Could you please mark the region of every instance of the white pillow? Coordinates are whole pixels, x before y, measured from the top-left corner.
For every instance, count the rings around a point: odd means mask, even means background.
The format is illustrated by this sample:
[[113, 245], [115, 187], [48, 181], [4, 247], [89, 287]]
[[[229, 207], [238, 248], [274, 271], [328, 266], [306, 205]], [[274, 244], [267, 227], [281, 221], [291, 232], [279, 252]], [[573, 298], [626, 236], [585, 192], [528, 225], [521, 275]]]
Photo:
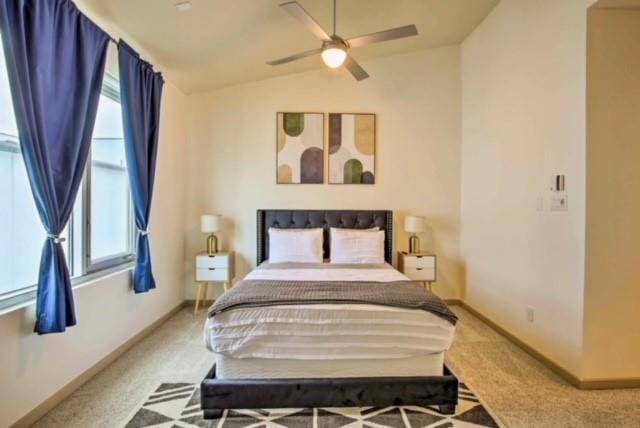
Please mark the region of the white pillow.
[[331, 228], [330, 234], [331, 242], [330, 249], [331, 263], [356, 264], [376, 264], [385, 263], [384, 256], [384, 244], [385, 232], [382, 230], [375, 231]]
[[269, 228], [269, 263], [285, 263], [289, 262], [298, 263], [323, 263], [323, 228], [303, 229], [287, 229]]

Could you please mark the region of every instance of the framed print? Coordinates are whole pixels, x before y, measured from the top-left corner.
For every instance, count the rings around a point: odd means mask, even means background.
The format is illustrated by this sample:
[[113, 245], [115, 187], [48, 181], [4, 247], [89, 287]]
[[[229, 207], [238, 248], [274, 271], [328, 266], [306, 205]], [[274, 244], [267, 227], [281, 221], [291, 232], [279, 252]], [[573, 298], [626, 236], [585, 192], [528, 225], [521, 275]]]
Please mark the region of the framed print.
[[328, 146], [329, 158], [329, 184], [375, 184], [375, 143], [376, 135], [375, 114], [365, 113], [329, 113], [329, 142]]
[[276, 162], [277, 166], [276, 179], [277, 184], [324, 184], [324, 113], [302, 113], [278, 112], [277, 117], [277, 158]]

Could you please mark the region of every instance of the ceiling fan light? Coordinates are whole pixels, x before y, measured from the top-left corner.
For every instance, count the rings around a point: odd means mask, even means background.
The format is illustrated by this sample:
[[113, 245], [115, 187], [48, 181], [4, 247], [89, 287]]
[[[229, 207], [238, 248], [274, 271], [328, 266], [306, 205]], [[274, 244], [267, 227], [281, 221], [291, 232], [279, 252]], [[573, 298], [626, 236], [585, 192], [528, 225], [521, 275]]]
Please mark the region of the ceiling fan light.
[[346, 58], [346, 50], [336, 47], [331, 47], [322, 51], [321, 55], [324, 63], [331, 68], [336, 68], [341, 66], [344, 62]]

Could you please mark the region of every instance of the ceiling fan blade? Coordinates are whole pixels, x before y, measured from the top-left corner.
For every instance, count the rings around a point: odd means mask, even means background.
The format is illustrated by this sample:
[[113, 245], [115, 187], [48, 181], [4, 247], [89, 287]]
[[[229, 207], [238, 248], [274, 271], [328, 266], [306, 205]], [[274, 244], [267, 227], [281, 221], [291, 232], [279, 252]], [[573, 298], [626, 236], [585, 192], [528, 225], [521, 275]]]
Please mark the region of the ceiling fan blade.
[[279, 5], [292, 15], [298, 19], [301, 23], [319, 39], [325, 41], [330, 41], [331, 37], [327, 33], [300, 4], [296, 1], [285, 2]]
[[369, 77], [369, 74], [351, 57], [348, 53], [343, 64], [355, 78], [359, 81], [363, 80]]
[[399, 27], [387, 30], [360, 36], [347, 40], [349, 47], [354, 48], [385, 41], [418, 35], [417, 29], [415, 25], [406, 25], [408, 26]]
[[267, 64], [273, 66], [282, 64], [290, 62], [304, 58], [312, 55], [322, 53], [322, 47], [302, 52], [286, 57], [270, 61], [267, 61]]

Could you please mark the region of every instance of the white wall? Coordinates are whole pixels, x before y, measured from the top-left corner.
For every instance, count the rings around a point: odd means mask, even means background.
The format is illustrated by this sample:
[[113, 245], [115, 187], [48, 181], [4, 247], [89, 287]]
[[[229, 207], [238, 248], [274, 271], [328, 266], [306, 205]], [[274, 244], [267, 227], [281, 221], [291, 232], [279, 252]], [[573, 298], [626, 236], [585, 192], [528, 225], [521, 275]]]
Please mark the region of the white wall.
[[640, 180], [640, 85], [640, 10], [592, 9], [589, 13], [588, 29], [587, 106], [587, 262], [585, 292], [585, 354], [584, 371], [586, 377], [595, 379], [610, 378], [640, 378], [640, 313], [637, 308], [640, 297], [640, 252], [637, 247], [640, 234], [640, 194], [638, 187]]
[[[585, 232], [585, 157], [586, 13], [593, 0], [503, 0], [462, 45], [462, 192], [461, 215], [462, 253], [466, 263], [466, 302], [499, 324], [573, 374], [580, 374], [582, 353]], [[550, 179], [553, 174], [566, 174], [569, 203], [569, 212], [550, 212]], [[529, 306], [535, 310], [535, 322], [527, 322], [525, 309]], [[537, 211], [537, 200], [541, 196], [544, 201], [543, 211]]]
[[169, 82], [166, 82], [163, 93], [156, 182], [150, 222], [150, 237], [152, 249], [152, 260], [157, 289], [137, 296], [131, 289], [129, 272], [118, 274], [87, 285], [75, 290], [74, 295], [78, 325], [68, 329], [66, 333], [41, 336], [32, 333], [35, 320], [34, 305], [0, 316], [0, 427], [11, 425], [128, 340], [181, 303], [184, 297], [182, 284], [184, 253], [186, 146], [186, 96]]
[[[393, 209], [396, 217], [394, 238], [397, 249], [406, 249], [409, 240], [402, 230], [402, 218], [409, 212], [426, 216], [433, 233], [423, 238], [423, 248], [438, 252], [438, 280], [434, 288], [442, 297], [459, 298], [462, 292], [462, 275], [458, 253], [458, 241], [460, 174], [460, 49], [456, 46], [412, 53], [363, 62], [372, 78], [356, 83], [351, 76], [341, 71], [332, 73], [326, 69], [240, 85], [190, 97], [191, 112], [190, 137], [192, 146], [189, 194], [186, 293], [189, 299], [194, 297], [193, 256], [205, 246], [205, 236], [199, 233], [199, 214], [206, 212], [218, 212], [225, 216], [227, 223], [221, 235], [222, 249], [233, 249], [237, 252], [238, 280], [255, 265], [256, 210], [261, 208], [344, 209]], [[369, 112], [377, 114], [376, 185], [275, 185], [276, 145], [276, 113], [280, 111], [343, 112]], [[211, 295], [221, 292], [219, 288], [210, 291]]]

